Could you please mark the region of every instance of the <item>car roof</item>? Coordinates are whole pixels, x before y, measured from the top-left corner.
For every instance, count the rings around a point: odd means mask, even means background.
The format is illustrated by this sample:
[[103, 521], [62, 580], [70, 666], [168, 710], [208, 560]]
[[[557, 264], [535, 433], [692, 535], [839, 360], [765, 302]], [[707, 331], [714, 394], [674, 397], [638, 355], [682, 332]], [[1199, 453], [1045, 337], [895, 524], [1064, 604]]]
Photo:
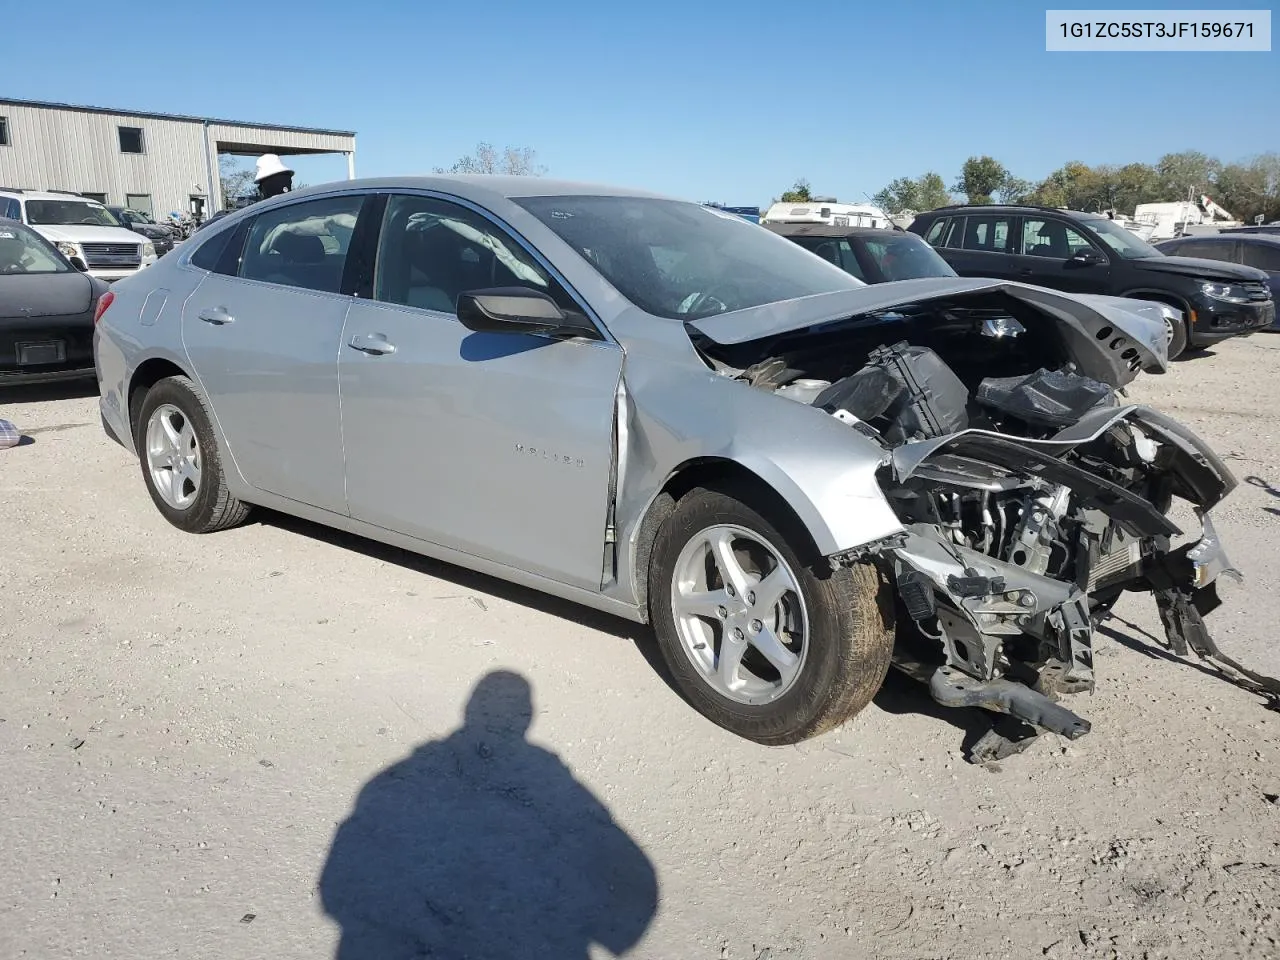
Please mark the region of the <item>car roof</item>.
[[[452, 194], [477, 201], [555, 196], [598, 196], [675, 199], [646, 191], [587, 182], [552, 179], [534, 176], [474, 175], [438, 175], [359, 179], [331, 182], [280, 195], [258, 203], [275, 205], [273, 201], [295, 199], [309, 195], [329, 193], [335, 190], [383, 190], [392, 189], [433, 190]], [[258, 209], [265, 208], [255, 204]]]
[[1215, 234], [1189, 235], [1172, 238], [1153, 244], [1158, 247], [1163, 245], [1193, 241], [1216, 241], [1227, 242], [1238, 241], [1252, 243], [1260, 243], [1266, 245], [1280, 245], [1280, 235], [1270, 234], [1247, 234], [1223, 232]]
[[979, 214], [998, 213], [1049, 213], [1079, 220], [1091, 220], [1106, 219], [1106, 215], [1101, 213], [1090, 213], [1054, 207], [1025, 204], [984, 204], [978, 205], [954, 204], [933, 209], [916, 215], [920, 218], [943, 214], [953, 214], [975, 213]]
[[98, 202], [79, 194], [67, 191], [38, 191], [26, 189], [17, 189], [0, 187], [0, 194], [27, 200], [33, 199], [40, 200], [74, 200], [92, 203]]
[[878, 237], [887, 234], [903, 236], [914, 236], [892, 228], [841, 226], [817, 223], [769, 223], [761, 225], [767, 229], [780, 235], [790, 237], [801, 236], [824, 237]]

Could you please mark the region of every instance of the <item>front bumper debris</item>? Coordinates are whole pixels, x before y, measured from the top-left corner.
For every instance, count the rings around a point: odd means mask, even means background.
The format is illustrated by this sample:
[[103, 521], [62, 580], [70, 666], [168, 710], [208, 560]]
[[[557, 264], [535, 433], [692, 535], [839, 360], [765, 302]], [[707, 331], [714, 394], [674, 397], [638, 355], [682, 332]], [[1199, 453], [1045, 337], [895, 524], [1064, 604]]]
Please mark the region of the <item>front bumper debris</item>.
[[[1084, 571], [1081, 585], [1047, 577], [953, 542], [936, 527], [915, 523], [897, 540], [884, 546], [879, 555], [892, 567], [903, 607], [923, 638], [935, 642], [943, 662], [924, 663], [901, 654], [894, 664], [928, 685], [932, 698], [942, 706], [977, 708], [1027, 724], [1026, 733], [1008, 738], [993, 730], [968, 757], [979, 763], [1020, 751], [1038, 733], [1048, 731], [1073, 740], [1090, 732], [1090, 722], [1059, 703], [1064, 695], [1094, 688], [1093, 636], [1096, 619], [1089, 590], [1097, 585], [1097, 569]], [[1200, 510], [1201, 538], [1171, 551], [1167, 534], [1144, 531], [1146, 541], [1130, 540], [1107, 569], [1111, 585], [1154, 594], [1171, 651], [1181, 656], [1191, 651], [1237, 673], [1247, 688], [1280, 701], [1280, 683], [1246, 669], [1220, 652], [1204, 623], [1204, 616], [1220, 605], [1216, 589], [1221, 578], [1241, 579], [1225, 552], [1208, 510]], [[1033, 656], [1006, 655], [1011, 643], [1038, 651]]]

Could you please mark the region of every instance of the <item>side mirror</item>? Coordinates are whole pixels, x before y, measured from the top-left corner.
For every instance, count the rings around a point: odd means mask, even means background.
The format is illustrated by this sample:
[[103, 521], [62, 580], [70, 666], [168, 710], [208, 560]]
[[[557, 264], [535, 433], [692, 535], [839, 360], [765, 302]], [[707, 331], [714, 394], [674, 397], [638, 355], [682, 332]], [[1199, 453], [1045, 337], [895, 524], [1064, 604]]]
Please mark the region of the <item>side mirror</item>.
[[1096, 251], [1090, 248], [1085, 248], [1076, 251], [1069, 259], [1073, 262], [1082, 265], [1099, 265], [1107, 262], [1105, 258]]
[[476, 332], [503, 333], [548, 333], [569, 336], [598, 336], [595, 327], [584, 317], [578, 314], [566, 314], [547, 294], [527, 288], [514, 287], [486, 289], [464, 292], [459, 295], [456, 306], [456, 316], [465, 327]]
[[80, 256], [73, 256], [69, 258], [70, 262], [75, 269], [81, 272], [89, 272], [89, 265]]

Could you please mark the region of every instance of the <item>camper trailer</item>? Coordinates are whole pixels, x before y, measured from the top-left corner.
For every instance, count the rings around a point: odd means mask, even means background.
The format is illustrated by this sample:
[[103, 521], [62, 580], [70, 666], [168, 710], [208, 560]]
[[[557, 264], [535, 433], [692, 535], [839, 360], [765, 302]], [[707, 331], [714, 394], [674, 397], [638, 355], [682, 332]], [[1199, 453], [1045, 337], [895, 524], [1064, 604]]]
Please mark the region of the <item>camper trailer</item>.
[[893, 225], [888, 214], [876, 206], [868, 204], [846, 204], [824, 199], [817, 199], [806, 202], [774, 202], [761, 219], [761, 223], [816, 223], [842, 227], [865, 227], [893, 229]]

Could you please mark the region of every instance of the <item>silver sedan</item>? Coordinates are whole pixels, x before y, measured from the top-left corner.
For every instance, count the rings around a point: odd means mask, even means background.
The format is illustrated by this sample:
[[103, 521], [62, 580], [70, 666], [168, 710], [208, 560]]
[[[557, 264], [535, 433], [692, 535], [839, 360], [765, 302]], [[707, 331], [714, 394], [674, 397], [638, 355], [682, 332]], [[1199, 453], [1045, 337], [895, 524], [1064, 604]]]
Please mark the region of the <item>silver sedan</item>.
[[[1075, 738], [1089, 728], [1057, 695], [1093, 688], [1092, 627], [1124, 589], [1153, 592], [1176, 648], [1213, 646], [1201, 617], [1216, 604], [1216, 578], [1231, 571], [1208, 515], [1236, 482], [1205, 444], [1154, 409], [1119, 404], [1117, 388], [1166, 364], [1161, 317], [1137, 302], [1075, 296], [1009, 282], [944, 277], [867, 286], [784, 238], [711, 208], [643, 193], [532, 178], [444, 177], [344, 182], [288, 194], [225, 217], [141, 275], [117, 283], [100, 306], [95, 342], [105, 430], [140, 458], [143, 480], [163, 517], [193, 534], [229, 528], [258, 504], [455, 563], [652, 625], [673, 677], [691, 704], [718, 724], [761, 743], [791, 743], [834, 726], [866, 707], [893, 662], [926, 681], [939, 703], [981, 706]], [[1203, 519], [1204, 537], [1173, 550], [1172, 497], [1190, 499]]]

